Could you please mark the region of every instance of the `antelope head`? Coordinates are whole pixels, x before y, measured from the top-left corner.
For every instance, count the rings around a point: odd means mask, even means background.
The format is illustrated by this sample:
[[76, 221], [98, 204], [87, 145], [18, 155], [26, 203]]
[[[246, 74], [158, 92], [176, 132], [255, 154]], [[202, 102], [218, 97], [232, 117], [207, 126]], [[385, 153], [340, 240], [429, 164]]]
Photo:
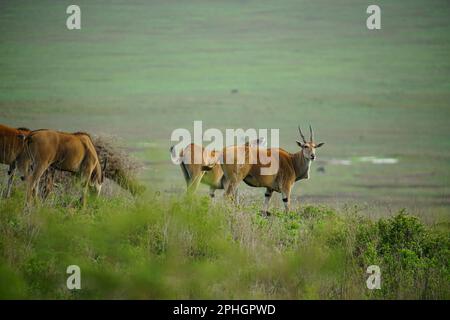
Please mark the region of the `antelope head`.
[[316, 149], [324, 145], [324, 143], [320, 143], [316, 144], [314, 141], [313, 131], [311, 125], [309, 126], [310, 132], [310, 138], [308, 142], [305, 138], [305, 137], [302, 132], [300, 126], [298, 128], [300, 136], [302, 140], [302, 142], [298, 141], [296, 141], [299, 147], [300, 146], [301, 147], [303, 154], [306, 159], [312, 160], [312, 161], [316, 159]]

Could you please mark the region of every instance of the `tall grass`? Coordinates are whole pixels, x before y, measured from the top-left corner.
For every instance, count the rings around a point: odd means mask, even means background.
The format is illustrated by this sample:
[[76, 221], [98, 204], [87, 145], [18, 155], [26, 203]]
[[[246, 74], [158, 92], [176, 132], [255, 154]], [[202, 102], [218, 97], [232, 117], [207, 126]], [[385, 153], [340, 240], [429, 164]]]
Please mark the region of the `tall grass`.
[[[237, 208], [222, 202], [211, 203], [209, 199], [201, 197], [186, 197], [166, 199], [148, 192], [145, 198], [134, 200], [119, 197], [91, 199], [87, 208], [81, 210], [75, 206], [44, 204], [28, 213], [23, 212], [23, 194], [18, 190], [12, 199], [3, 200], [0, 209], [0, 298], [89, 299], [157, 299], [196, 298], [238, 299], [259, 298], [314, 299], [427, 298], [448, 299], [450, 295], [449, 282], [449, 229], [441, 230], [423, 225], [418, 219], [403, 213], [389, 219], [372, 221], [361, 216], [353, 208], [338, 212], [330, 208], [310, 206], [296, 209], [290, 214], [276, 212], [269, 218], [260, 217], [257, 209], [249, 205]], [[74, 264], [81, 267], [82, 290], [69, 291], [66, 286], [66, 267]], [[382, 272], [381, 290], [369, 290], [366, 286], [366, 268], [373, 263], [379, 265]]]

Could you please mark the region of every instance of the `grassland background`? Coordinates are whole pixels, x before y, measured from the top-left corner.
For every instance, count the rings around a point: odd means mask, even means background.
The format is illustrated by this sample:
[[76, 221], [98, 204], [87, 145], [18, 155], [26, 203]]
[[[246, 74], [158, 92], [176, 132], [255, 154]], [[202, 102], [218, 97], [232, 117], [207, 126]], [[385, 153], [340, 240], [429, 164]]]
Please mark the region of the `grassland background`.
[[[76, 1], [82, 11], [82, 30], [72, 31], [66, 29], [66, 8], [72, 1], [0, 1], [0, 122], [11, 125], [115, 135], [129, 151], [145, 163], [141, 178], [151, 190], [170, 196], [183, 192], [184, 184], [179, 168], [172, 165], [168, 156], [171, 130], [180, 127], [192, 129], [194, 120], [203, 120], [204, 128], [280, 128], [281, 147], [291, 151], [296, 151], [297, 125], [313, 125], [318, 139], [327, 143], [318, 153], [319, 159], [355, 159], [362, 156], [394, 157], [400, 161], [396, 164], [382, 165], [356, 162], [350, 166], [326, 165], [325, 175], [313, 171], [311, 180], [295, 184], [293, 199], [295, 203], [333, 206], [356, 205], [363, 208], [366, 215], [378, 217], [391, 214], [404, 207], [427, 222], [448, 221], [450, 210], [450, 3], [444, 0], [375, 1], [382, 8], [382, 30], [370, 31], [365, 27], [367, 1], [84, 1]], [[250, 204], [262, 204], [262, 191], [244, 186], [240, 189]], [[278, 197], [274, 197], [273, 206], [282, 207]]]

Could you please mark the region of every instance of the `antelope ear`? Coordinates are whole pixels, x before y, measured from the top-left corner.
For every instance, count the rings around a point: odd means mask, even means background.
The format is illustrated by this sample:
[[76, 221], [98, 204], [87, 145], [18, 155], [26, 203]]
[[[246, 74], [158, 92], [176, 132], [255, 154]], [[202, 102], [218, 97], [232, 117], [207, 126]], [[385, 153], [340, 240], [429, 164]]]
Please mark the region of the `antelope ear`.
[[318, 148], [324, 145], [324, 143], [319, 143], [319, 144], [314, 147], [317, 148]]
[[295, 142], [297, 143], [299, 147], [304, 148], [305, 145], [298, 141]]

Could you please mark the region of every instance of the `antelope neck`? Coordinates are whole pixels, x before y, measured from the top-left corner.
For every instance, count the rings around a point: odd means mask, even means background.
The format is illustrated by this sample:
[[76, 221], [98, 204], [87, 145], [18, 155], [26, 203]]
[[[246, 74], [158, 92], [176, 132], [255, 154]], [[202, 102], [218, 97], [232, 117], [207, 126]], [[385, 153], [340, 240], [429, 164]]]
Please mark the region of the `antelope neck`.
[[309, 172], [311, 161], [311, 160], [304, 157], [303, 151], [299, 151], [293, 155], [293, 165], [296, 177], [296, 181], [302, 179], [308, 178], [309, 176]]

